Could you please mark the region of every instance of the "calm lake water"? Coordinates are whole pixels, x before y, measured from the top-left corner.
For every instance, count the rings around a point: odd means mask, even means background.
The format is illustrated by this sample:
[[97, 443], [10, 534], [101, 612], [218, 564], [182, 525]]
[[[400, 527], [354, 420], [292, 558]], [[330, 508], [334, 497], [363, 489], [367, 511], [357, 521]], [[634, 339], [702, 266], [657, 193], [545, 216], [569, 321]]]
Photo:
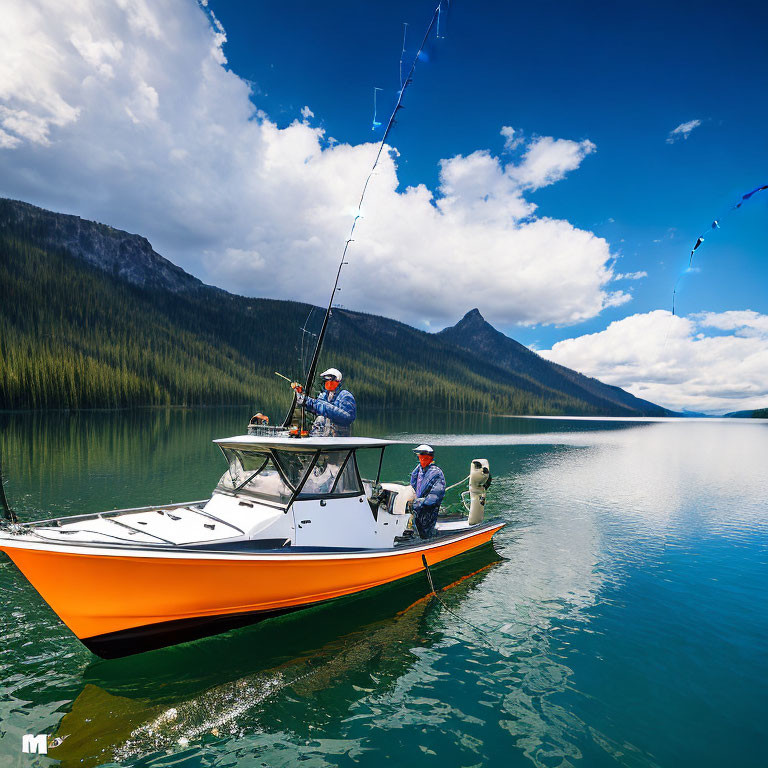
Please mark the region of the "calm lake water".
[[[100, 661], [76, 641], [4, 555], [0, 555], [0, 766], [120, 764], [134, 766], [460, 766], [696, 766], [763, 765], [768, 762], [768, 421], [601, 421], [400, 415], [361, 423], [358, 432], [433, 443], [450, 484], [466, 476], [471, 458], [488, 457], [494, 477], [487, 516], [509, 523], [496, 539], [497, 556], [487, 550], [434, 574], [446, 608], [430, 596], [423, 578], [186, 645], [120, 660]], [[248, 413], [239, 409], [68, 414], [0, 414], [0, 433], [11, 502], [25, 519], [206, 497], [226, 467], [211, 438], [243, 433]], [[20, 754], [23, 733], [49, 733], [64, 741], [45, 758]], [[383, 477], [404, 480], [415, 462], [407, 446], [389, 451]], [[448, 494], [448, 505], [458, 504], [458, 490]]]

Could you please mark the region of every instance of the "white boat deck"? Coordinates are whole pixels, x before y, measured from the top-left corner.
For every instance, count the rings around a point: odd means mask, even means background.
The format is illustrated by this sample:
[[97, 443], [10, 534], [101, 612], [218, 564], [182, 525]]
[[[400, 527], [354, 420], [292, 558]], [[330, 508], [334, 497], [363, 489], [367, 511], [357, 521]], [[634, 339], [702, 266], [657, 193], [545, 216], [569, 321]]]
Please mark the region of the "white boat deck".
[[146, 511], [128, 512], [113, 516], [99, 516], [57, 526], [36, 526], [34, 530], [36, 535], [52, 541], [72, 543], [83, 542], [114, 543], [119, 542], [135, 544], [185, 545], [220, 541], [241, 537], [244, 531], [234, 523], [226, 522], [206, 514], [200, 508], [190, 506]]

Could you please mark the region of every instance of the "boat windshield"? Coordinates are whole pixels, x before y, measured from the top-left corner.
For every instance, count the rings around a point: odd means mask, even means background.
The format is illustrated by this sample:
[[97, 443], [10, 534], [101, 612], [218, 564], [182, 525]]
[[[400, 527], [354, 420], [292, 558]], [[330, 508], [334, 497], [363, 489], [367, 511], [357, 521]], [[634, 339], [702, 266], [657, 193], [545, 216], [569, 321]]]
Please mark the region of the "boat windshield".
[[310, 452], [255, 450], [226, 447], [222, 449], [230, 466], [219, 482], [219, 488], [230, 492], [250, 494], [283, 504], [288, 503], [299, 488], [297, 499], [340, 497], [356, 495], [363, 493], [353, 450]]
[[228, 471], [223, 475], [219, 483], [219, 488], [232, 492], [244, 492], [262, 497], [281, 503], [287, 503], [295, 491], [285, 481], [282, 475], [275, 465], [274, 460], [270, 453], [266, 451], [242, 450], [224, 447], [223, 451], [229, 465]]
[[284, 470], [287, 480], [293, 486], [297, 488], [306, 475], [306, 479], [297, 498], [356, 495], [362, 492], [356, 467], [354, 451], [320, 451], [316, 461], [312, 464], [316, 452], [307, 453], [283, 451], [275, 451], [279, 464]]

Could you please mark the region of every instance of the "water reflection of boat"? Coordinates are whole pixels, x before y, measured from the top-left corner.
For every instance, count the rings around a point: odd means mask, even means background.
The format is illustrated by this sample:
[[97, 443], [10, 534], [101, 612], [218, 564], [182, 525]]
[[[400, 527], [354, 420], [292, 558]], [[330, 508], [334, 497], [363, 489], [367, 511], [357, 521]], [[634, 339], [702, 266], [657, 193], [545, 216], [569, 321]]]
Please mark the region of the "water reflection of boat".
[[[110, 659], [218, 632], [396, 581], [488, 542], [504, 523], [483, 523], [468, 516], [438, 525], [438, 535], [427, 541], [404, 537], [410, 515], [406, 506], [410, 486], [363, 481], [357, 466], [358, 451], [384, 451], [391, 441], [368, 438], [295, 438], [276, 430], [268, 435], [246, 435], [216, 441], [230, 465], [208, 501], [68, 517], [6, 526], [0, 533], [0, 546], [76, 636], [93, 652]], [[480, 510], [486, 488], [476, 483]], [[477, 463], [481, 481], [488, 468]]]
[[[300, 617], [292, 616], [236, 632], [227, 638], [213, 637], [141, 657], [94, 663], [84, 673], [85, 685], [57, 729], [48, 755], [66, 765], [86, 767], [113, 761], [119, 762], [197, 740], [224, 738], [245, 728], [258, 728], [306, 737], [327, 722], [330, 710], [337, 709], [340, 720], [364, 691], [374, 673], [379, 691], [401, 677], [416, 660], [412, 648], [429, 646], [440, 636], [430, 629], [431, 603], [427, 579], [422, 574], [395, 586], [390, 584], [365, 595], [350, 598], [342, 604], [330, 604], [310, 609]], [[452, 601], [465, 600], [499, 558], [488, 545], [433, 570], [437, 588], [451, 589]], [[318, 711], [302, 703], [332, 687], [336, 693]]]

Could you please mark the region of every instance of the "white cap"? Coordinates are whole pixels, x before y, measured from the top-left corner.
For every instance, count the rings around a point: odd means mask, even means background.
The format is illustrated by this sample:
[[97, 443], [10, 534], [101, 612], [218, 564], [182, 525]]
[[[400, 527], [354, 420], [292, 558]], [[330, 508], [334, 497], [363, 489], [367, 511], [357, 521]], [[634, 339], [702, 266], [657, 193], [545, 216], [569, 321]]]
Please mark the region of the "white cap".
[[320, 374], [321, 378], [334, 377], [339, 383], [342, 379], [342, 374], [338, 369], [334, 368], [330, 368]]
[[420, 444], [417, 448], [413, 449], [414, 453], [419, 454], [427, 454], [434, 455], [434, 449], [430, 445], [426, 444]]

